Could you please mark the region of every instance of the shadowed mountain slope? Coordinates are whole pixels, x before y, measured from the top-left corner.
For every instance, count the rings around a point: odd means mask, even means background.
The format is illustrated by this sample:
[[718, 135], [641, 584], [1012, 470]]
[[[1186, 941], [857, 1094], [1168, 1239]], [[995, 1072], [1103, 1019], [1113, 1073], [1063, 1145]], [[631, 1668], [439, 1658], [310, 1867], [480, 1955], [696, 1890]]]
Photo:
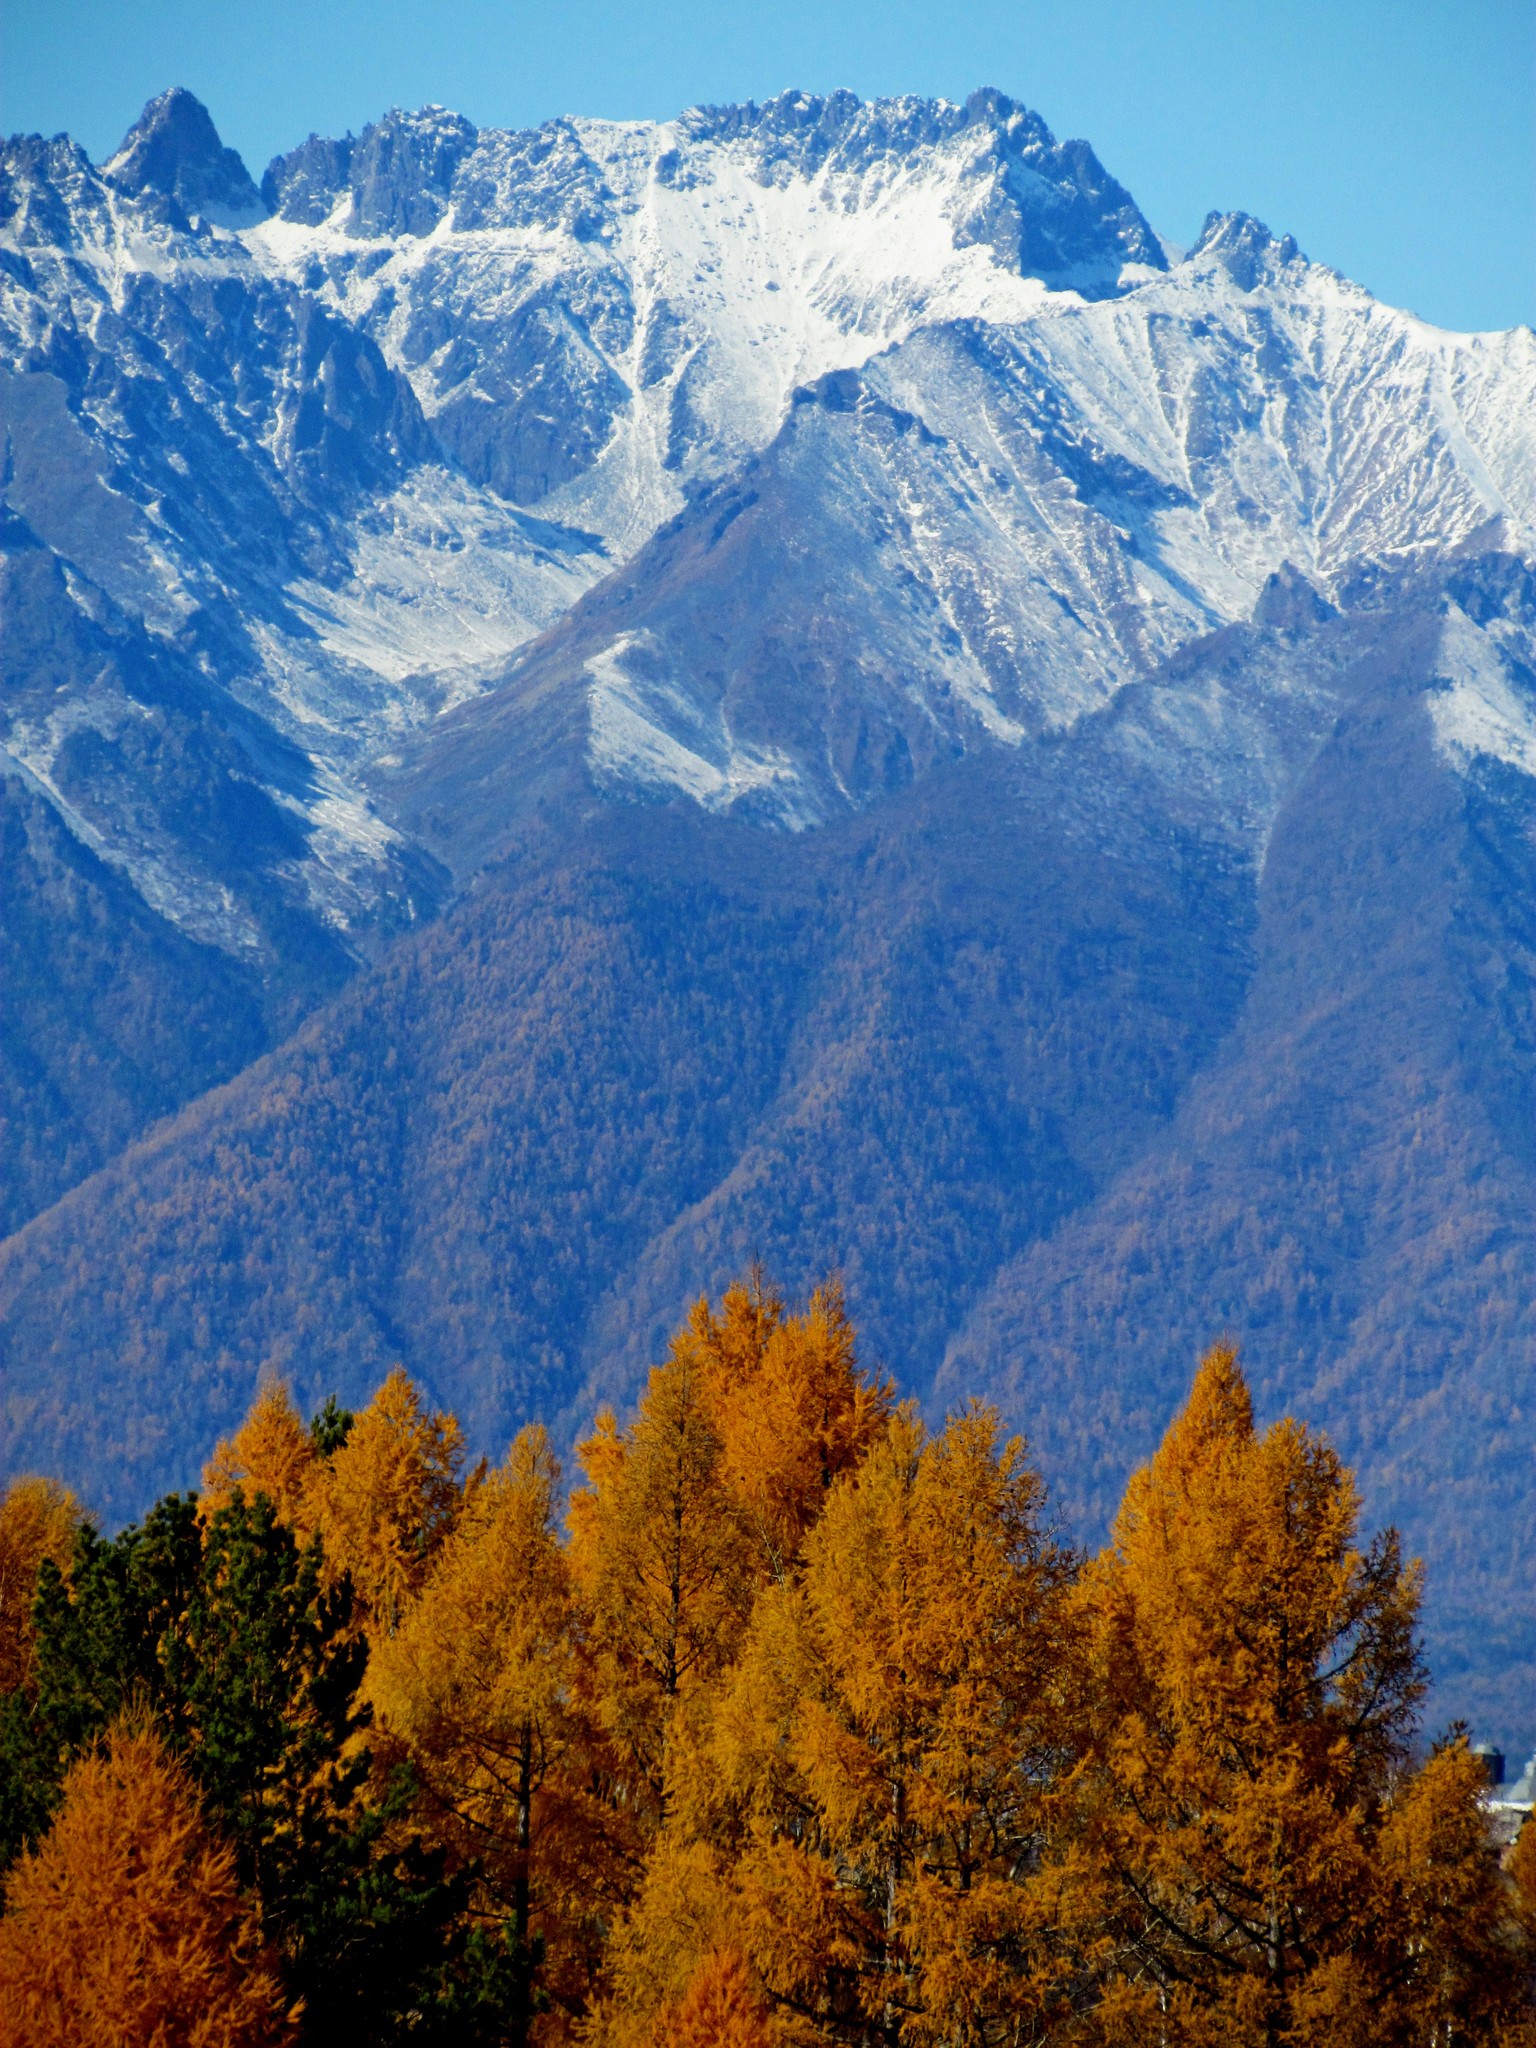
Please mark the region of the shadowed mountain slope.
[[902, 794], [817, 832], [786, 836], [675, 803], [612, 805], [575, 831], [532, 833], [438, 925], [394, 951], [283, 1050], [192, 1108], [0, 1248], [8, 1452], [59, 1468], [120, 1513], [194, 1461], [241, 1410], [264, 1363], [293, 1374], [302, 1398], [356, 1394], [398, 1357], [490, 1447], [533, 1411], [576, 1428], [597, 1398], [627, 1399], [687, 1299], [761, 1257], [795, 1287], [840, 1268], [871, 1351], [936, 1401], [986, 1390], [1034, 1436], [1065, 1507], [1092, 1531], [1179, 1396], [1193, 1354], [1222, 1327], [1244, 1338], [1260, 1393], [1335, 1430], [1359, 1465], [1369, 1513], [1394, 1513], [1433, 1565], [1433, 1640], [1454, 1703], [1517, 1718], [1529, 1623], [1518, 1566], [1530, 1454], [1519, 1433], [1529, 1344], [1531, 1140], [1520, 1115], [1531, 1058], [1530, 808], [1525, 777], [1463, 738], [1485, 728], [1534, 620], [1529, 574], [1495, 553], [1336, 617], [1296, 580], [1265, 592], [1266, 623], [1218, 632], [1069, 732], [935, 769]]
[[[1233, 1007], [1242, 981], [1245, 880], [1223, 845], [1174, 847], [1052, 848], [1017, 787], [979, 764], [937, 782], [902, 814], [784, 845], [745, 826], [635, 808], [597, 824], [578, 846], [535, 850], [371, 974], [292, 1043], [97, 1177], [0, 1250], [9, 1430], [36, 1456], [66, 1465], [125, 1512], [168, 1470], [184, 1471], [244, 1403], [263, 1360], [291, 1369], [306, 1394], [335, 1383], [349, 1396], [397, 1355], [488, 1441], [540, 1407], [578, 1412], [589, 1379], [625, 1397], [683, 1293], [760, 1253], [799, 1275], [843, 1267], [873, 1343], [917, 1383], [936, 1366], [956, 1311], [1013, 1251], [1084, 1199], [1171, 1106]], [[73, 1294], [68, 1274], [89, 1270], [91, 1299]], [[118, 1277], [98, 1289], [106, 1245]], [[77, 1365], [87, 1320], [92, 1368]], [[653, 1305], [636, 1325], [634, 1289]]]
[[1128, 1461], [1154, 1448], [1201, 1344], [1224, 1328], [1242, 1341], [1262, 1407], [1324, 1423], [1360, 1472], [1371, 1514], [1398, 1522], [1430, 1563], [1433, 1664], [1448, 1696], [1494, 1725], [1525, 1729], [1535, 1603], [1528, 1566], [1536, 1535], [1530, 1366], [1536, 1354], [1536, 1134], [1531, 1078], [1536, 1056], [1536, 805], [1529, 780], [1491, 760], [1466, 779], [1436, 771], [1421, 679], [1441, 666], [1423, 619], [1389, 638], [1355, 682], [1358, 695], [1276, 816], [1258, 895], [1255, 970], [1238, 1022], [1164, 1134], [1091, 1206], [1007, 1266], [972, 1313], [936, 1381], [941, 1399], [982, 1388], [1028, 1422], [1075, 1527], [1102, 1530], [1119, 1497]]

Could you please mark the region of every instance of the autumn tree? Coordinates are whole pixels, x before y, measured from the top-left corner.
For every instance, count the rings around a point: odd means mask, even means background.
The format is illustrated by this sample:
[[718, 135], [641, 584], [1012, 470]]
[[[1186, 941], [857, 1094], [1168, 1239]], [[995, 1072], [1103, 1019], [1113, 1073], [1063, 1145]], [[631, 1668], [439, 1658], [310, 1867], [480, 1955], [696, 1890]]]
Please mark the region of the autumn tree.
[[[1495, 2039], [1530, 2006], [1523, 1994], [1535, 1951], [1521, 1917], [1515, 1885], [1503, 1874], [1483, 1803], [1487, 1780], [1483, 1763], [1460, 1734], [1435, 1748], [1422, 1767], [1396, 1789], [1375, 1846], [1374, 1923], [1352, 1973], [1364, 1989], [1363, 2004], [1376, 2037], [1407, 2048], [1464, 2048]], [[1324, 2040], [1333, 2000], [1324, 1995], [1316, 2035]]]
[[615, 1904], [615, 1815], [592, 1788], [593, 1766], [600, 1743], [584, 1702], [570, 1573], [556, 1524], [559, 1467], [542, 1427], [522, 1431], [505, 1464], [476, 1489], [395, 1633], [376, 1645], [367, 1687], [384, 1733], [403, 1744], [433, 1804], [439, 1830], [458, 1856], [479, 1868], [478, 1910], [489, 1918], [507, 1959], [503, 2022], [508, 2041], [553, 2038], [580, 2009], [598, 1969], [603, 1909]]
[[165, 1673], [160, 1654], [162, 1641], [180, 1626], [201, 1568], [201, 1540], [193, 1497], [170, 1495], [116, 1539], [104, 1539], [87, 1524], [79, 1528], [67, 1573], [50, 1557], [39, 1568], [33, 1612], [34, 1637], [29, 1685], [6, 1701], [0, 1726], [4, 1768], [0, 1772], [0, 1862], [9, 1861], [25, 1841], [35, 1842], [46, 1832], [62, 1792], [64, 1774], [130, 1703], [164, 1704]]
[[815, 1291], [803, 1313], [790, 1315], [756, 1269], [746, 1283], [727, 1290], [718, 1313], [702, 1298], [674, 1342], [674, 1356], [688, 1359], [698, 1373], [712, 1422], [721, 1440], [723, 1475], [755, 1539], [761, 1563], [772, 1576], [784, 1577], [836, 1479], [855, 1466], [878, 1436], [892, 1407], [892, 1387], [862, 1372], [840, 1286], [833, 1280]]
[[1019, 1439], [1004, 1441], [995, 1414], [976, 1406], [930, 1438], [910, 1411], [898, 1411], [859, 1468], [835, 1485], [807, 1542], [798, 1583], [769, 1585], [758, 1601], [749, 1638], [715, 1720], [716, 1766], [748, 1832], [736, 1852], [735, 1911], [752, 1965], [782, 2009], [814, 2020], [825, 2038], [987, 2042], [1026, 2038], [1045, 2004], [1027, 1874], [1046, 1828], [1047, 1797], [1061, 1753], [1060, 1675], [1069, 1649], [1064, 1599], [1073, 1564], [1042, 1524], [1043, 1492]]
[[1536, 1830], [1528, 1815], [1504, 1861], [1507, 1904], [1515, 1952], [1521, 1969], [1523, 1996], [1517, 2018], [1503, 2025], [1498, 2035], [1500, 2048], [1536, 2048]]
[[388, 1375], [368, 1405], [353, 1418], [337, 1448], [314, 1464], [305, 1498], [324, 1540], [324, 1551], [331, 1571], [349, 1573], [367, 1626], [376, 1635], [389, 1633], [424, 1580], [436, 1551], [455, 1523], [461, 1502], [462, 1434], [454, 1416], [428, 1410], [410, 1378], [398, 1367]]
[[398, 2019], [421, 2004], [452, 1959], [451, 1924], [459, 1900], [410, 1821], [410, 1780], [377, 1783], [356, 1696], [367, 1652], [351, 1622], [348, 1589], [326, 1590], [317, 1538], [301, 1549], [264, 1495], [249, 1503], [239, 1491], [203, 1525], [191, 1496], [170, 1496], [112, 1542], [81, 1531], [68, 1580], [50, 1564], [40, 1573], [33, 1686], [18, 1736], [17, 1796], [3, 1816], [10, 1844], [40, 1839], [58, 1803], [66, 1773], [125, 1709], [148, 1714], [234, 1851], [241, 1883], [254, 1887], [288, 1982], [305, 1999], [312, 2029], [333, 2026], [361, 2044], [391, 2039]]
[[113, 2043], [115, 2048], [162, 2048], [173, 2041], [194, 2048], [277, 2048], [295, 2038], [294, 2018], [253, 1913], [239, 1892], [234, 1851], [208, 1831], [191, 1783], [148, 1729], [118, 1722], [101, 1748], [83, 1755], [68, 1772], [60, 1811], [45, 1839], [9, 1873], [0, 1925], [0, 2040], [10, 2048], [80, 2048], [80, 2043]]
[[752, 1982], [740, 1953], [730, 1949], [715, 1949], [702, 1958], [679, 2004], [663, 2008], [652, 2034], [657, 2048], [771, 2048], [774, 2040], [767, 2004]]
[[454, 1417], [428, 1410], [409, 1376], [397, 1368], [388, 1375], [368, 1405], [356, 1416], [338, 1407], [333, 1396], [306, 1426], [285, 1383], [265, 1379], [238, 1431], [220, 1443], [204, 1467], [200, 1511], [205, 1521], [240, 1492], [248, 1499], [264, 1494], [282, 1521], [302, 1538], [321, 1533], [329, 1581], [350, 1575], [361, 1619], [387, 1634], [424, 1578], [433, 1555], [457, 1517], [461, 1496], [462, 1436]]
[[[1384, 1928], [1432, 1924], [1451, 1868], [1471, 1894], [1487, 1882], [1486, 1843], [1463, 1761], [1450, 1752], [1411, 1783], [1408, 1751], [1424, 1683], [1414, 1632], [1420, 1583], [1390, 1531], [1358, 1547], [1359, 1504], [1350, 1475], [1328, 1443], [1288, 1419], [1259, 1434], [1234, 1352], [1218, 1346], [1203, 1360], [1189, 1401], [1150, 1464], [1131, 1480], [1109, 1547], [1084, 1575], [1078, 1608], [1087, 1633], [1091, 1687], [1079, 1773], [1078, 1837], [1062, 1867], [1064, 1912], [1104, 1993], [1086, 2028], [1093, 2039], [1270, 2044], [1454, 2039], [1454, 2034], [1394, 2034], [1384, 1997], [1409, 1995], [1382, 1977]], [[1421, 1968], [1411, 1998], [1431, 1995]]]
[[25, 1477], [12, 1481], [0, 1503], [0, 1694], [10, 1694], [27, 1682], [30, 1673], [33, 1637], [32, 1614], [40, 1568], [46, 1560], [66, 1570], [74, 1549], [75, 1532], [83, 1520], [78, 1503], [69, 1489], [44, 1478]]
[[205, 1519], [230, 1502], [237, 1489], [248, 1499], [265, 1494], [282, 1522], [306, 1537], [316, 1525], [317, 1503], [310, 1497], [319, 1457], [314, 1433], [302, 1422], [286, 1383], [270, 1378], [264, 1380], [241, 1426], [231, 1438], [221, 1441], [203, 1468], [199, 1508]]
[[752, 1582], [750, 1541], [724, 1469], [724, 1444], [714, 1419], [699, 1359], [689, 1345], [676, 1344], [666, 1362], [653, 1370], [633, 1425], [624, 1431], [606, 1410], [579, 1454], [586, 1480], [570, 1503], [571, 1561], [588, 1620], [597, 1708], [629, 1776], [631, 1799], [657, 1817], [666, 1811], [670, 1736], [681, 1698], [718, 1677], [734, 1651], [749, 1610]]

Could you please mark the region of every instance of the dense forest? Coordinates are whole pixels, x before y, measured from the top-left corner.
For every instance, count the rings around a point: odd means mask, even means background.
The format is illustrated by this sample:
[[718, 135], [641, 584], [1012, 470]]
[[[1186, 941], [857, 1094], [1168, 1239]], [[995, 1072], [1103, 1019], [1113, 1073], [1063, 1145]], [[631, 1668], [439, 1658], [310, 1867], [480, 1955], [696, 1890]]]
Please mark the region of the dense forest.
[[629, 1420], [598, 1414], [568, 1490], [545, 1430], [524, 1428], [499, 1466], [469, 1465], [460, 1428], [397, 1369], [355, 1415], [331, 1401], [308, 1421], [275, 1379], [205, 1466], [200, 1492], [170, 1496], [112, 1539], [52, 1480], [17, 1480], [0, 1506], [1, 2043], [276, 2048], [276, 2044], [913, 2044], [1395, 2048], [1536, 2043], [1536, 1833], [1500, 1853], [1483, 1802], [1484, 1768], [1460, 1731], [1422, 1741], [1427, 1682], [1415, 1631], [1421, 1579], [1391, 1531], [1365, 1539], [1352, 1476], [1328, 1442], [1289, 1418], [1261, 1431], [1234, 1352], [1213, 1348], [1155, 1456], [1130, 1481], [1107, 1548], [1085, 1557], [1060, 1528], [1024, 1443], [973, 1402], [933, 1429], [863, 1366], [836, 1286], [792, 1314], [758, 1274], [688, 1318]]

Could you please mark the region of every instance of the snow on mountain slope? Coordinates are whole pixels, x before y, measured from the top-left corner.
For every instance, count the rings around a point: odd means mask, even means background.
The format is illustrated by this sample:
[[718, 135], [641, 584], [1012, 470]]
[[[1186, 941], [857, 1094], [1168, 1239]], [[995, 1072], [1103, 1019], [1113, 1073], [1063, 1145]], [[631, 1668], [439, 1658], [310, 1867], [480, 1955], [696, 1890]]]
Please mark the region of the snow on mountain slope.
[[1492, 589], [1486, 580], [1457, 588], [1447, 605], [1439, 641], [1439, 690], [1430, 698], [1430, 712], [1437, 745], [1454, 766], [1471, 775], [1494, 763], [1536, 779], [1536, 576], [1528, 566], [1511, 560]]
[[[442, 110], [387, 117], [355, 143], [311, 143], [271, 167], [262, 200], [196, 100], [179, 90], [159, 97], [101, 171], [66, 139], [13, 138], [0, 165], [0, 347], [7, 370], [7, 503], [71, 569], [168, 642], [191, 643], [206, 676], [312, 762], [308, 787], [282, 791], [309, 837], [292, 885], [315, 916], [352, 931], [390, 884], [390, 828], [368, 811], [359, 764], [490, 681], [517, 647], [546, 627], [705, 481], [773, 438], [795, 385], [829, 367], [862, 360], [934, 313], [1024, 316], [1049, 296], [1041, 277], [1113, 291], [1124, 268], [1164, 260], [1135, 207], [1082, 145], [1058, 146], [1035, 117], [990, 94], [962, 108], [913, 100], [865, 107], [850, 95], [699, 113], [652, 127], [564, 121], [530, 135], [482, 134]], [[161, 832], [156, 896], [202, 930], [249, 932], [208, 877]], [[109, 860], [145, 875], [142, 825], [103, 792], [78, 790], [69, 815]], [[60, 705], [14, 738], [41, 788], [58, 792], [51, 762], [77, 714]]]
[[[833, 369], [857, 365], [926, 321], [956, 317], [1029, 318], [1054, 286], [1117, 291], [1125, 267], [1161, 268], [1161, 248], [1132, 203], [1082, 144], [1057, 145], [1037, 117], [995, 94], [978, 94], [964, 107], [912, 99], [873, 103], [787, 94], [761, 108], [703, 109], [666, 124], [558, 121], [528, 135], [474, 130], [438, 109], [391, 115], [355, 145], [310, 143], [272, 166], [264, 185], [277, 213], [246, 239], [266, 263], [308, 286], [369, 331], [406, 374], [442, 442], [473, 476], [630, 551], [682, 505], [690, 482], [717, 476], [776, 432], [792, 390]], [[401, 210], [380, 204], [381, 163], [408, 185], [432, 156], [442, 163], [437, 217], [425, 232], [381, 239], [375, 222]]]
[[712, 810], [737, 806], [797, 827], [873, 800], [945, 757], [1072, 724], [1209, 632], [1247, 618], [1282, 571], [1346, 609], [1369, 602], [1376, 586], [1482, 538], [1529, 554], [1536, 525], [1536, 344], [1531, 335], [1451, 338], [1391, 311], [1242, 217], [1215, 219], [1180, 267], [1098, 302], [1052, 293], [1027, 321], [936, 320], [867, 362], [798, 390], [770, 447], [694, 500], [631, 561], [515, 661], [497, 690], [423, 733], [411, 750], [401, 799], [407, 819], [449, 821], [438, 848], [457, 867], [492, 845], [545, 747], [582, 745], [596, 787], [686, 796]]
[[[598, 791], [670, 791], [801, 826], [898, 785], [929, 761], [1072, 723], [1204, 633], [1245, 616], [1283, 563], [1347, 606], [1384, 561], [1450, 549], [1491, 519], [1518, 551], [1536, 530], [1536, 337], [1444, 335], [1378, 303], [1243, 216], [1213, 217], [1195, 249], [1171, 271], [1159, 238], [1084, 143], [1058, 144], [1035, 115], [993, 92], [951, 102], [798, 96], [651, 123], [560, 120], [523, 134], [481, 129], [442, 109], [390, 114], [355, 139], [310, 139], [253, 186], [189, 94], [159, 98], [100, 172], [66, 139], [15, 138], [0, 168], [0, 344], [9, 370], [7, 500], [48, 547], [155, 635], [190, 648], [204, 675], [312, 763], [307, 785], [282, 793], [308, 836], [292, 882], [313, 915], [355, 931], [389, 881], [393, 827], [371, 808], [370, 760], [463, 759], [477, 716], [502, 738], [467, 779], [499, 806], [541, 770], [500, 699], [537, 700], [546, 729], [576, 734]], [[96, 845], [130, 871], [134, 819], [102, 801], [88, 820]], [[47, 724], [24, 735], [27, 764], [52, 788]], [[724, 548], [704, 538], [744, 493], [756, 501]], [[188, 903], [208, 881], [194, 861], [160, 895]], [[453, 774], [431, 770], [437, 797], [456, 802]]]
[[[0, 392], [7, 510], [63, 564], [88, 609], [105, 606], [148, 629], [150, 662], [176, 681], [190, 658], [245, 755], [244, 771], [295, 816], [302, 834], [275, 876], [302, 919], [357, 937], [395, 920], [403, 902], [396, 835], [366, 807], [355, 770], [381, 744], [474, 687], [609, 566], [593, 540], [502, 505], [440, 460], [410, 392], [369, 342], [308, 295], [260, 271], [239, 238], [183, 210], [190, 172], [168, 148], [187, 126], [176, 106], [155, 102], [145, 120], [166, 130], [131, 142], [100, 175], [71, 143], [23, 138], [7, 146], [0, 170]], [[152, 788], [128, 793], [115, 775], [76, 786], [66, 804], [57, 764], [73, 733], [108, 716], [84, 673], [45, 708], [12, 702], [6, 746], [89, 846], [137, 881], [148, 900], [190, 934], [248, 953], [254, 928], [249, 906], [230, 902], [226, 863], [169, 822]], [[169, 189], [124, 190], [116, 180], [147, 163]], [[272, 776], [271, 760], [297, 749], [308, 770]]]

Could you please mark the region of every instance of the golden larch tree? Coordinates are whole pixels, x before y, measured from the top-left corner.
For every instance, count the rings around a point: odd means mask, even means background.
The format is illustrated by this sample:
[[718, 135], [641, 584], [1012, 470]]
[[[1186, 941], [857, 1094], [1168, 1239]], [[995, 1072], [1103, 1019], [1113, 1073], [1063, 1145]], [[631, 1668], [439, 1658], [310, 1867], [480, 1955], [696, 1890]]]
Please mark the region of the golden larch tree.
[[398, 1367], [389, 1374], [367, 1406], [358, 1413], [344, 1443], [326, 1460], [317, 1462], [307, 1494], [322, 1538], [328, 1571], [349, 1573], [370, 1635], [377, 1637], [391, 1632], [425, 1578], [437, 1551], [459, 1515], [464, 1454], [460, 1427], [453, 1415], [428, 1411], [411, 1379]]
[[0, 1503], [0, 1696], [25, 1684], [30, 1674], [33, 1641], [32, 1612], [40, 1566], [48, 1559], [67, 1574], [83, 1515], [72, 1491], [54, 1481], [37, 1477], [22, 1477], [12, 1481]]
[[238, 1489], [249, 1500], [262, 1493], [269, 1499], [280, 1520], [302, 1538], [313, 1532], [318, 1504], [311, 1496], [317, 1461], [314, 1443], [284, 1382], [269, 1377], [262, 1382], [245, 1420], [231, 1438], [221, 1440], [203, 1468], [199, 1512], [205, 1522], [231, 1501]]
[[[1395, 1793], [1377, 1841], [1376, 1924], [1365, 1943], [1357, 1977], [1364, 1982], [1373, 2024], [1402, 2048], [1464, 2048], [1495, 2039], [1529, 2007], [1522, 1994], [1535, 1951], [1521, 1922], [1515, 1887], [1502, 1871], [1482, 1799], [1488, 1785], [1483, 1762], [1460, 1736], [1439, 1747]], [[1329, 2039], [1325, 2026], [1319, 2026], [1316, 2038]]]
[[724, 1474], [758, 1546], [761, 1567], [780, 1578], [793, 1563], [835, 1480], [857, 1465], [882, 1429], [892, 1407], [892, 1387], [862, 1372], [840, 1286], [833, 1280], [814, 1292], [804, 1313], [787, 1315], [782, 1301], [755, 1271], [747, 1284], [728, 1289], [717, 1314], [703, 1298], [675, 1342], [675, 1352], [695, 1361], [713, 1422], [722, 1442]]
[[555, 1524], [560, 1469], [542, 1427], [521, 1432], [504, 1464], [475, 1489], [394, 1634], [376, 1643], [366, 1685], [382, 1734], [403, 1744], [432, 1803], [436, 1831], [459, 1858], [481, 1868], [478, 1909], [503, 1924], [516, 1964], [508, 2031], [515, 2040], [560, 2037], [588, 1994], [599, 1967], [603, 1918], [616, 1902], [623, 1826], [592, 1787], [602, 1743], [586, 1711], [570, 1573]]
[[295, 2023], [250, 1911], [236, 1889], [233, 1851], [214, 1840], [201, 1817], [191, 1788], [150, 1731], [120, 1724], [111, 1731], [104, 1749], [78, 1760], [66, 1777], [62, 1807], [47, 1837], [9, 1873], [0, 1925], [0, 2041], [8, 2048], [81, 2048], [89, 2042], [124, 2048], [277, 2048], [296, 2039]]
[[740, 1801], [754, 1833], [737, 1869], [748, 1958], [784, 2008], [812, 2012], [833, 2038], [937, 2041], [1026, 2038], [1050, 1999], [1026, 1874], [1044, 1836], [1049, 1788], [1062, 1752], [1062, 1680], [1071, 1648], [1065, 1601], [1073, 1563], [1042, 1525], [1043, 1490], [1019, 1439], [1005, 1440], [994, 1412], [974, 1406], [930, 1439], [911, 1411], [898, 1411], [858, 1470], [837, 1484], [806, 1544], [799, 1584], [766, 1588], [732, 1684], [715, 1717], [715, 1748], [724, 1783]]
[[732, 1949], [715, 1949], [702, 1959], [680, 2003], [663, 2009], [651, 2036], [656, 2048], [773, 2048], [775, 2037], [766, 2003], [754, 1986], [742, 1957]]
[[680, 1342], [651, 1374], [634, 1423], [624, 1431], [606, 1410], [579, 1453], [586, 1481], [570, 1502], [571, 1557], [588, 1620], [597, 1707], [633, 1778], [633, 1794], [660, 1816], [667, 1804], [669, 1739], [680, 1699], [691, 1690], [716, 1679], [734, 1652], [749, 1610], [753, 1578], [750, 1540], [724, 1468], [724, 1445], [712, 1413], [698, 1356]]
[[1077, 1603], [1088, 1641], [1088, 1687], [1076, 1788], [1077, 1837], [1061, 1869], [1063, 1918], [1106, 1990], [1086, 2034], [1108, 2042], [1172, 2039], [1242, 2045], [1346, 2041], [1365, 2023], [1374, 1982], [1363, 1966], [1382, 1906], [1381, 1830], [1405, 1771], [1424, 1681], [1414, 1635], [1420, 1573], [1404, 1563], [1393, 1531], [1358, 1547], [1359, 1504], [1351, 1476], [1329, 1444], [1288, 1419], [1259, 1434], [1235, 1352], [1219, 1345], [1202, 1361], [1189, 1401], [1149, 1465], [1132, 1477], [1107, 1550], [1085, 1571]]

